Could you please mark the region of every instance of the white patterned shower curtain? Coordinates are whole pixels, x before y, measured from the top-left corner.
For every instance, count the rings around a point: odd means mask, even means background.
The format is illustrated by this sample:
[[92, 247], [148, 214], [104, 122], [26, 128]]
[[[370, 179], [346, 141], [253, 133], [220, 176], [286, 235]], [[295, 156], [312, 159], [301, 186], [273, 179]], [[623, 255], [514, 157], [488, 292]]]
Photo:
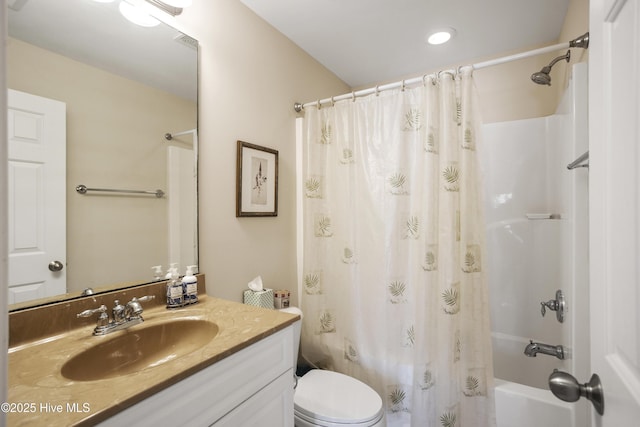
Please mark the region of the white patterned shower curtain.
[[495, 424], [488, 294], [484, 265], [484, 226], [477, 156], [478, 120], [470, 69], [455, 76], [448, 72], [425, 78], [424, 86], [382, 92], [367, 97], [338, 102], [334, 106], [306, 108], [303, 129], [303, 285], [301, 300], [303, 313], [302, 352], [306, 359], [318, 366], [351, 375], [372, 386], [383, 398], [388, 426], [490, 426]]

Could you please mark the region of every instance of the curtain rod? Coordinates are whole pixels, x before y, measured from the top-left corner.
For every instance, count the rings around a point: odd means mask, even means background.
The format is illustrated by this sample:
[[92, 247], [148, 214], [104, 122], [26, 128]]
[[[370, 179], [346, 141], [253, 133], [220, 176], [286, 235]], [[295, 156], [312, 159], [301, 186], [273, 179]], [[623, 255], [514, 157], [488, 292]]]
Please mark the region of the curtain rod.
[[[588, 48], [589, 40], [589, 31], [574, 40], [528, 51], [477, 63], [471, 65], [458, 67], [458, 69], [470, 67], [474, 70], [485, 68], [510, 62], [558, 50], [570, 48]], [[430, 73], [423, 76], [399, 81], [356, 91], [341, 95], [310, 102], [304, 104], [298, 103], [294, 103], [294, 110], [299, 113], [309, 106], [316, 106], [324, 104], [333, 104], [334, 102], [368, 95], [384, 91], [403, 87], [423, 82], [425, 77], [429, 75], [434, 75], [438, 73]]]

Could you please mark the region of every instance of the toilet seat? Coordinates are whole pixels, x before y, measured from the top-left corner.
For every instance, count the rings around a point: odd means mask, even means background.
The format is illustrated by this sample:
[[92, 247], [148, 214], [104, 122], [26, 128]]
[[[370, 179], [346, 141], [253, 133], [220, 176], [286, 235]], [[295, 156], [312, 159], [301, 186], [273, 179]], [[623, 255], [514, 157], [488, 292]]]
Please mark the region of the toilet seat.
[[299, 379], [294, 395], [294, 409], [296, 416], [314, 425], [321, 426], [338, 426], [342, 425], [366, 427], [376, 424], [383, 416], [382, 400], [372, 388], [356, 379], [340, 373], [317, 369], [309, 372]]

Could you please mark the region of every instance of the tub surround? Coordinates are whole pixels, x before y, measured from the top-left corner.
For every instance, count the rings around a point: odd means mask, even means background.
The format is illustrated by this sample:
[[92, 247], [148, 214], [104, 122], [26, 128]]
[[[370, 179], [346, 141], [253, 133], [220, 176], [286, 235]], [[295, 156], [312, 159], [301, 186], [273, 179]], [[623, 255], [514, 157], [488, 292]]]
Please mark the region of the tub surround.
[[[94, 425], [162, 390], [294, 323], [299, 316], [242, 304], [207, 296], [204, 292], [204, 275], [198, 275], [200, 300], [198, 304], [175, 310], [165, 309], [165, 282], [159, 282], [134, 288], [26, 310], [10, 313], [9, 383], [8, 402], [32, 404], [33, 413], [8, 413], [7, 420], [9, 425], [16, 426], [37, 424], [44, 425]], [[75, 355], [103, 341], [121, 334], [126, 334], [151, 324], [185, 317], [210, 321], [218, 325], [219, 331], [216, 337], [195, 351], [157, 366], [126, 375], [94, 381], [72, 381], [62, 376], [61, 369], [65, 362]], [[76, 318], [76, 313], [105, 304], [111, 310], [115, 299], [126, 302], [133, 298], [151, 294], [156, 296], [155, 300], [143, 304], [145, 323], [99, 337], [91, 335], [97, 319]]]

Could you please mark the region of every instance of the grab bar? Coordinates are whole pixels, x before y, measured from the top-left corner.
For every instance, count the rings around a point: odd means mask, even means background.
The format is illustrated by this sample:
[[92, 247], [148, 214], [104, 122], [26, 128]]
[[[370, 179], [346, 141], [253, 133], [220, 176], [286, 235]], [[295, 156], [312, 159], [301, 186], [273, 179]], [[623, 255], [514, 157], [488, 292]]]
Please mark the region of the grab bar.
[[76, 187], [76, 191], [81, 194], [85, 194], [89, 191], [106, 192], [127, 193], [134, 194], [154, 194], [157, 198], [161, 198], [166, 194], [160, 189], [153, 191], [133, 190], [111, 189], [89, 188], [84, 185], [79, 185]]
[[587, 161], [589, 158], [589, 151], [586, 151], [585, 153], [580, 156], [575, 160], [567, 165], [567, 169], [571, 170], [580, 167], [589, 167], [589, 163], [583, 164], [583, 162]]

